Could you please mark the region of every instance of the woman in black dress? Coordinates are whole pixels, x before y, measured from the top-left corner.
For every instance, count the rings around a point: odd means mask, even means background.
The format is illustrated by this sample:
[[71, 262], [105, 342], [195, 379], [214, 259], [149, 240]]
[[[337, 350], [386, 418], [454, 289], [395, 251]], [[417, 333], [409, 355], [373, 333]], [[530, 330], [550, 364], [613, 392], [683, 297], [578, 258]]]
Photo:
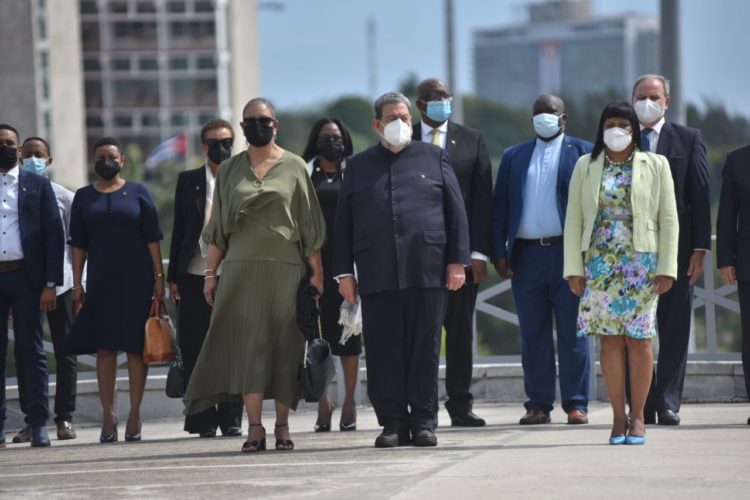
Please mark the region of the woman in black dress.
[[[318, 120], [313, 126], [302, 157], [308, 164], [308, 168], [325, 220], [327, 231], [326, 243], [321, 252], [324, 275], [324, 291], [320, 300], [322, 336], [330, 345], [333, 354], [340, 357], [344, 375], [345, 395], [339, 426], [340, 431], [356, 431], [356, 405], [354, 399], [361, 349], [361, 336], [351, 336], [343, 346], [339, 343], [342, 333], [342, 326], [338, 324], [342, 299], [338, 292], [332, 273], [333, 240], [335, 236], [335, 214], [345, 166], [345, 160], [353, 151], [350, 134], [340, 120], [331, 117]], [[315, 428], [316, 433], [330, 431], [334, 406], [325, 392], [318, 405], [318, 416]]]
[[[143, 361], [144, 328], [153, 298], [164, 298], [164, 280], [159, 242], [162, 238], [155, 205], [145, 186], [122, 179], [119, 174], [125, 160], [121, 144], [115, 138], [105, 137], [94, 144], [95, 170], [100, 179], [76, 192], [71, 209], [70, 236], [73, 264], [73, 296], [77, 312], [68, 341], [68, 349], [75, 354], [97, 354], [97, 379], [103, 413], [100, 443], [117, 442], [117, 418], [114, 407], [115, 385], [118, 351], [127, 352], [130, 397], [130, 411], [125, 432], [125, 441], [139, 441], [141, 437], [140, 409], [148, 367]], [[87, 262], [87, 294], [82, 288], [82, 270]]]

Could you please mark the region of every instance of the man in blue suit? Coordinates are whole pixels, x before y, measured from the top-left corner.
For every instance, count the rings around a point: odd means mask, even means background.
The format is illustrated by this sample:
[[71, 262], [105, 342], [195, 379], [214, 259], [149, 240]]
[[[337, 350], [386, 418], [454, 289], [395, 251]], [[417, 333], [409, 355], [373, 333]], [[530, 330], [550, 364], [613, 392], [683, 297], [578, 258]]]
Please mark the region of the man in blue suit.
[[560, 386], [563, 410], [568, 414], [568, 424], [588, 424], [587, 412], [589, 385], [589, 353], [587, 340], [576, 336], [578, 298], [572, 293], [563, 277], [563, 231], [570, 178], [579, 157], [591, 151], [592, 144], [563, 134], [566, 119], [563, 100], [554, 95], [542, 95], [534, 102], [532, 119], [537, 138], [508, 148], [503, 154], [493, 194], [493, 256], [495, 269], [502, 278], [510, 278], [521, 331], [521, 348], [527, 413], [519, 420], [522, 425], [549, 423], [555, 397], [556, 373], [552, 320], [554, 314], [557, 336]]
[[63, 284], [63, 267], [64, 243], [63, 228], [53, 189], [48, 178], [18, 169], [19, 137], [17, 130], [10, 125], [0, 124], [0, 374], [3, 378], [0, 387], [0, 447], [5, 446], [4, 424], [6, 416], [5, 365], [8, 343], [7, 327], [9, 312], [12, 307], [16, 354], [21, 357], [26, 383], [26, 396], [28, 403], [28, 422], [31, 427], [31, 447], [42, 447], [50, 445], [45, 423], [49, 417], [47, 364], [42, 341], [42, 313], [56, 309], [56, 286]]

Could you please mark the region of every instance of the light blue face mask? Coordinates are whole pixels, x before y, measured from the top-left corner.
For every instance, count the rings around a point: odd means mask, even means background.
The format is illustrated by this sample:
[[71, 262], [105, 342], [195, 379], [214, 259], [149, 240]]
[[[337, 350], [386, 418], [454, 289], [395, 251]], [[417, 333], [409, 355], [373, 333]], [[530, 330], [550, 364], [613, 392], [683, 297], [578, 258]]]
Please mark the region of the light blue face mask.
[[47, 163], [45, 159], [41, 158], [33, 157], [25, 158], [22, 165], [22, 170], [39, 175], [45, 175], [47, 168]]
[[533, 116], [533, 124], [535, 132], [537, 135], [543, 138], [548, 138], [552, 137], [558, 133], [560, 129], [560, 117], [557, 115], [549, 113], [541, 113]]
[[426, 104], [426, 115], [432, 120], [436, 122], [443, 122], [448, 119], [451, 113], [451, 100], [442, 100], [440, 101], [428, 101]]

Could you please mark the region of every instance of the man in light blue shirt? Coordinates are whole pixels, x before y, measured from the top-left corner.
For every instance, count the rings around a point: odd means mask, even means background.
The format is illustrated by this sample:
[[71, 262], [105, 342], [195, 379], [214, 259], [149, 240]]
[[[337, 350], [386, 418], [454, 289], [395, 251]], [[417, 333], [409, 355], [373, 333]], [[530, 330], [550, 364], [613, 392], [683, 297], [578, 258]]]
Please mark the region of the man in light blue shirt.
[[591, 151], [593, 144], [563, 134], [566, 118], [563, 101], [558, 96], [542, 95], [534, 102], [532, 117], [536, 138], [509, 148], [503, 154], [493, 194], [492, 238], [494, 267], [502, 278], [511, 278], [521, 333], [521, 349], [527, 412], [520, 420], [521, 425], [549, 423], [556, 392], [556, 368], [552, 317], [557, 330], [560, 388], [562, 403], [569, 424], [586, 424], [589, 387], [589, 356], [587, 340], [576, 336], [578, 300], [562, 277], [563, 261], [562, 238], [570, 178], [578, 158]]

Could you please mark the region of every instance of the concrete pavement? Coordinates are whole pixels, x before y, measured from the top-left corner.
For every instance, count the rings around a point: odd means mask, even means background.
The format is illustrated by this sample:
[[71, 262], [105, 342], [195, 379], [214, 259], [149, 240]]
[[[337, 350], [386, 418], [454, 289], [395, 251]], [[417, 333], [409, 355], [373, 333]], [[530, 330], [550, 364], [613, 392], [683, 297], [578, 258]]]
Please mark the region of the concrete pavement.
[[[750, 404], [683, 405], [681, 427], [649, 426], [646, 446], [608, 446], [607, 441], [612, 416], [608, 405], [598, 403], [591, 406], [589, 426], [563, 425], [565, 415], [558, 409], [552, 414], [553, 424], [530, 427], [516, 425], [524, 410], [520, 404], [482, 404], [475, 410], [489, 422], [487, 427], [476, 429], [439, 428], [437, 448], [374, 449], [373, 442], [379, 431], [371, 408], [359, 408], [358, 432], [317, 434], [311, 432], [315, 420], [314, 405], [305, 405], [290, 418], [292, 436], [298, 449], [291, 452], [269, 451], [252, 456], [238, 453], [244, 438], [197, 439], [181, 432], [181, 421], [173, 419], [143, 422], [144, 442], [98, 445], [99, 427], [79, 427], [77, 440], [61, 442], [54, 440], [51, 448], [37, 449], [9, 443], [0, 453], [0, 498], [18, 497], [271, 498], [382, 499], [447, 498], [464, 500], [479, 498], [662, 498], [750, 498]], [[267, 413], [263, 417], [271, 438], [273, 414]], [[448, 415], [441, 411], [440, 421], [449, 424]], [[340, 414], [336, 411], [333, 422], [335, 428]]]

